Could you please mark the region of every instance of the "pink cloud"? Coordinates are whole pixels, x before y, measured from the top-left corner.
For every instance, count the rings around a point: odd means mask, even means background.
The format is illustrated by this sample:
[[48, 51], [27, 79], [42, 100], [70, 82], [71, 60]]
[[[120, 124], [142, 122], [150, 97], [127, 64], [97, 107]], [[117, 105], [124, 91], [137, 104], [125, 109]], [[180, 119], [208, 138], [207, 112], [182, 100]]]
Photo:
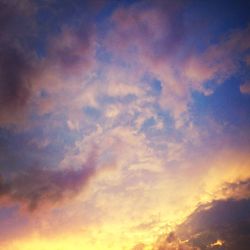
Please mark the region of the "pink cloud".
[[243, 94], [250, 94], [250, 81], [248, 81], [246, 82], [240, 86], [240, 92]]
[[151, 8], [144, 8], [139, 4], [131, 7], [118, 9], [112, 16], [112, 27], [107, 36], [105, 44], [116, 60], [127, 63], [143, 75], [148, 73], [152, 75], [162, 83], [162, 92], [159, 101], [161, 107], [169, 110], [175, 119], [179, 119], [183, 113], [187, 113], [187, 107], [191, 100], [191, 91], [196, 90], [208, 94], [212, 94], [212, 90], [206, 89], [204, 85], [207, 81], [211, 80], [219, 84], [233, 75], [239, 68], [240, 55], [246, 51], [249, 47], [249, 26], [245, 29], [234, 31], [225, 36], [216, 43], [210, 45], [202, 52], [198, 52], [193, 45], [188, 44], [188, 35], [195, 33], [184, 25], [184, 18], [181, 14], [183, 3], [170, 6], [158, 2]]

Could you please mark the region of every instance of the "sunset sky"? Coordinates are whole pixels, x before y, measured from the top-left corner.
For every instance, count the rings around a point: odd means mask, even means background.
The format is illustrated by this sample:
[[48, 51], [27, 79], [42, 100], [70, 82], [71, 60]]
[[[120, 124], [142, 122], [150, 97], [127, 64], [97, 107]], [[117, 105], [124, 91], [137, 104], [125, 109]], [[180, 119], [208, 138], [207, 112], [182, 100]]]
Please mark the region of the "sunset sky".
[[247, 250], [250, 244], [250, 2], [237, 0], [119, 0], [0, 0], [0, 250], [204, 250], [208, 249]]

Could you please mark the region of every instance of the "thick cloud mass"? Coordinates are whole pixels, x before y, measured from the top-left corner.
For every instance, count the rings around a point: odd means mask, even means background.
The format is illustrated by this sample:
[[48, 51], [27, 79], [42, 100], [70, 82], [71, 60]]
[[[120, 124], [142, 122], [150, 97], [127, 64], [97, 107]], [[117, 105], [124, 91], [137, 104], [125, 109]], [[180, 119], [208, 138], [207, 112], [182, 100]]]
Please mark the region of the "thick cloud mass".
[[20, 203], [32, 211], [41, 206], [54, 204], [76, 195], [88, 185], [89, 181], [96, 173], [95, 159], [91, 156], [85, 164], [79, 169], [53, 170], [37, 168], [29, 169], [25, 169], [11, 173], [9, 173], [9, 177], [0, 176], [0, 199], [6, 200], [8, 202]]
[[1, 29], [0, 48], [0, 123], [7, 123], [15, 121], [22, 118], [24, 110], [23, 109], [27, 106], [31, 90], [31, 86], [30, 77], [34, 71], [35, 57], [29, 45], [29, 41], [31, 40], [33, 29], [33, 22], [31, 18], [33, 15], [33, 3], [24, 0], [22, 4], [15, 1], [0, 1], [0, 25]]
[[[216, 200], [205, 204], [201, 204], [183, 223], [178, 226], [175, 231], [160, 237], [158, 242], [156, 242], [153, 249], [157, 250], [178, 249], [192, 249], [203, 250], [207, 249], [244, 250], [249, 249], [250, 241], [250, 212], [249, 185], [250, 181], [246, 180], [238, 183], [232, 183], [227, 185], [228, 193], [226, 194], [236, 197], [237, 199], [230, 198], [226, 199]], [[241, 194], [240, 199], [238, 195], [239, 190]], [[243, 198], [243, 193], [246, 198]], [[226, 189], [225, 185], [224, 192]]]
[[[215, 201], [209, 204], [200, 207], [189, 217], [187, 221], [180, 226], [177, 231], [181, 238], [188, 239], [190, 244], [201, 249], [227, 249], [232, 250], [237, 249], [241, 250], [248, 249], [250, 242], [250, 199], [234, 200], [230, 200]], [[212, 244], [219, 240], [223, 243], [220, 247]]]
[[12, 48], [8, 46], [5, 46], [0, 48], [0, 98], [1, 102], [0, 115], [0, 119], [3, 121], [9, 118], [11, 121], [11, 116], [17, 115], [22, 112], [22, 108], [26, 106], [28, 102], [30, 95], [30, 85], [29, 76], [33, 69], [30, 61], [33, 61], [21, 51], [15, 48]]

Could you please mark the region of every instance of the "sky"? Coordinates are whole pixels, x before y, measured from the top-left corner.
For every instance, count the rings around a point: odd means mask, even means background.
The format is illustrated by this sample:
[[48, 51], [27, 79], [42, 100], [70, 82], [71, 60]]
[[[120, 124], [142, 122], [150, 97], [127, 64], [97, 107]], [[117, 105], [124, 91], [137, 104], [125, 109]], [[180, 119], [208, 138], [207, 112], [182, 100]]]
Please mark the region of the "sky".
[[250, 27], [250, 1], [234, 0], [207, 1], [189, 0], [85, 0], [0, 0], [0, 243], [0, 250], [192, 250], [220, 249], [233, 250], [249, 249], [250, 241]]

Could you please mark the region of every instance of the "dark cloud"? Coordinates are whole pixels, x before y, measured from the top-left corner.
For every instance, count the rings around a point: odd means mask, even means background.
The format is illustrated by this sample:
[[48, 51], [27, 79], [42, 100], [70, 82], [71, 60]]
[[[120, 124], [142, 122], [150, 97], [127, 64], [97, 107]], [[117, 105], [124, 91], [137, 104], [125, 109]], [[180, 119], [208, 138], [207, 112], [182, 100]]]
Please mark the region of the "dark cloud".
[[[81, 73], [87, 68], [94, 57], [93, 41], [92, 37], [93, 31], [85, 15], [78, 19], [83, 12], [91, 16], [93, 12], [102, 7], [104, 1], [90, 1], [85, 4], [81, 1], [32, 1], [0, 0], [0, 26], [1, 30], [0, 43], [0, 127], [8, 128], [26, 120], [28, 128], [31, 122], [28, 118], [31, 114], [35, 116], [38, 112], [36, 108], [41, 101], [40, 92], [56, 85], [54, 79], [58, 79], [60, 85], [57, 89], [63, 88], [60, 77], [65, 78], [80, 68]], [[45, 159], [42, 160], [38, 157], [42, 151], [28, 152], [35, 155], [35, 161], [46, 167], [33, 166], [33, 160], [26, 160], [24, 154], [18, 164], [15, 159], [16, 152], [11, 146], [11, 141], [1, 141], [1, 149], [3, 153], [0, 177], [0, 202], [16, 202], [28, 207], [31, 211], [44, 204], [59, 202], [78, 193], [96, 173], [95, 165], [93, 159], [84, 164], [81, 169], [73, 170], [53, 170], [49, 169]], [[21, 152], [25, 145], [23, 140], [17, 142], [17, 151]], [[46, 76], [50, 75], [53, 80], [49, 81]], [[81, 10], [76, 10], [79, 4]], [[89, 8], [91, 13], [86, 12]], [[14, 165], [18, 165], [17, 169]]]
[[21, 115], [20, 113], [23, 109], [28, 103], [30, 97], [31, 91], [30, 81], [29, 77], [30, 77], [34, 69], [32, 65], [34, 61], [27, 55], [22, 51], [16, 48], [7, 45], [3, 47], [0, 47], [0, 122], [8, 122], [18, 117], [21, 120]]
[[88, 70], [94, 58], [94, 48], [93, 27], [87, 17], [93, 15], [84, 11], [88, 15], [83, 15], [83, 10], [89, 10], [92, 14], [94, 6], [103, 6], [103, 1], [96, 1], [93, 3], [78, 4], [78, 2], [66, 1], [64, 5], [61, 1], [19, 1], [9, 0], [11, 1], [0, 0], [0, 26], [1, 30], [0, 45], [0, 125], [4, 126], [25, 120], [30, 111], [35, 112], [34, 107], [32, 107], [32, 99], [36, 94], [35, 92], [44, 87], [39, 85], [51, 85], [51, 83], [41, 82], [44, 76], [51, 73], [51, 68], [60, 70], [60, 74], [66, 77], [80, 69], [80, 72]]
[[18, 170], [14, 172], [10, 172], [0, 175], [0, 201], [10, 203], [19, 203], [28, 208], [31, 212], [41, 206], [57, 203], [66, 199], [74, 196], [84, 189], [88, 184], [91, 178], [94, 177], [97, 172], [95, 164], [95, 157], [92, 153], [84, 165], [79, 169], [52, 170], [48, 169], [36, 168]]
[[[178, 227], [177, 233], [181, 239], [188, 240], [189, 244], [190, 244], [201, 249], [226, 249], [230, 250], [239, 249], [239, 250], [248, 249], [250, 242], [250, 199], [236, 200], [231, 199], [227, 200], [218, 200], [205, 205], [201, 205], [183, 224]], [[220, 241], [221, 243], [215, 243]]]
[[154, 245], [154, 250], [181, 249], [186, 250], [190, 249], [205, 250], [213, 249], [240, 250], [245, 250], [249, 249], [250, 241], [250, 199], [237, 200], [229, 199], [227, 200], [218, 200], [198, 207], [188, 218], [185, 222], [177, 227], [176, 231], [160, 237]]
[[178, 249], [187, 250], [207, 250], [211, 249], [236, 250], [245, 250], [249, 249], [250, 243], [250, 200], [249, 196], [250, 186], [250, 179], [238, 182], [225, 184], [223, 188], [223, 195], [228, 195], [229, 198], [214, 201], [204, 204], [199, 205], [195, 211], [181, 224], [177, 227], [175, 231], [159, 237], [152, 247], [153, 250], [174, 250]]
[[29, 49], [29, 44], [32, 39], [34, 28], [34, 22], [32, 18], [35, 12], [35, 6], [29, 1], [2, 1], [0, 3], [0, 26], [1, 30], [0, 45], [0, 122], [5, 123], [22, 118], [21, 112], [28, 101], [30, 96], [30, 86], [29, 78], [34, 70], [35, 58], [31, 49]]

